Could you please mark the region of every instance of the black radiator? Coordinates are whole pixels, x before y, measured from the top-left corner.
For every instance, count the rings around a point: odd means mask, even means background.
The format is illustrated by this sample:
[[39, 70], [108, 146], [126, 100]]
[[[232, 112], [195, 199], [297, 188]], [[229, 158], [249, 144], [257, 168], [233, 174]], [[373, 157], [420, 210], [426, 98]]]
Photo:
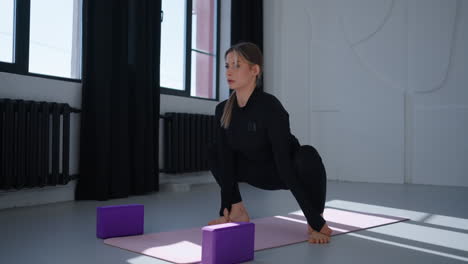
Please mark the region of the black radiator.
[[206, 148], [208, 143], [212, 143], [215, 135], [215, 116], [209, 115], [186, 113], [178, 113], [170, 112], [160, 117], [164, 119], [164, 126], [163, 140], [164, 152], [163, 156], [164, 164], [164, 168], [159, 171], [169, 173], [178, 173], [202, 171], [209, 169], [208, 164]]
[[0, 190], [47, 186], [68, 183], [71, 178], [69, 172], [70, 126], [70, 113], [80, 111], [72, 108], [67, 104], [28, 101], [22, 100], [0, 99]]

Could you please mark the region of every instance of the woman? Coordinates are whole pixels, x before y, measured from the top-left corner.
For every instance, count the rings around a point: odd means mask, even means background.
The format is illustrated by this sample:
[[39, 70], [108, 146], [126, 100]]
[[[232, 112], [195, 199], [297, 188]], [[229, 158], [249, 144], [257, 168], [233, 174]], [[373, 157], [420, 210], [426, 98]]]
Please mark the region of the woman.
[[209, 225], [230, 222], [249, 221], [249, 215], [242, 202], [238, 186], [238, 182], [246, 182], [261, 189], [272, 190], [286, 189], [290, 190], [296, 199], [308, 222], [309, 243], [329, 243], [332, 230], [328, 226], [323, 218], [326, 192], [326, 173], [320, 156], [312, 146], [307, 145], [301, 146], [295, 136], [290, 133], [289, 115], [275, 96], [261, 91], [257, 88], [262, 73], [263, 59], [260, 49], [253, 43], [244, 42], [233, 46], [225, 52], [226, 70], [226, 76], [230, 89], [234, 90], [230, 97], [216, 106], [215, 116], [218, 127], [215, 144], [209, 147], [210, 169], [221, 189], [221, 208], [219, 213], [221, 217], [208, 223]]

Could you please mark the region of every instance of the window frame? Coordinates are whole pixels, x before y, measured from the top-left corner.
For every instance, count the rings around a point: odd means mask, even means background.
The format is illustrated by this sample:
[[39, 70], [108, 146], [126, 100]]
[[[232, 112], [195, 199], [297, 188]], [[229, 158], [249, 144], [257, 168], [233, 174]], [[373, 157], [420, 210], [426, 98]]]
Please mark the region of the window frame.
[[[29, 64], [30, 26], [30, 18], [31, 0], [15, 0], [14, 19], [13, 41], [14, 41], [13, 47], [14, 53], [13, 63], [11, 63], [0, 61], [0, 72], [4, 72], [29, 76], [72, 82], [81, 83], [82, 79], [78, 79], [42, 74], [28, 72]], [[82, 47], [83, 49], [83, 42]]]
[[213, 101], [219, 101], [219, 84], [220, 80], [219, 76], [220, 44], [220, 14], [221, 10], [220, 6], [221, 2], [220, 0], [214, 0], [216, 5], [215, 12], [216, 12], [215, 17], [216, 49], [215, 68], [215, 84], [215, 98], [208, 98], [195, 96], [191, 96], [191, 77], [192, 71], [191, 67], [192, 63], [192, 51], [201, 53], [206, 54], [206, 53], [196, 49], [192, 49], [192, 6], [193, 0], [186, 0], [185, 29], [185, 56], [184, 61], [185, 65], [184, 82], [184, 90], [179, 90], [173, 89], [166, 87], [160, 86], [160, 94], [172, 95], [199, 99]]

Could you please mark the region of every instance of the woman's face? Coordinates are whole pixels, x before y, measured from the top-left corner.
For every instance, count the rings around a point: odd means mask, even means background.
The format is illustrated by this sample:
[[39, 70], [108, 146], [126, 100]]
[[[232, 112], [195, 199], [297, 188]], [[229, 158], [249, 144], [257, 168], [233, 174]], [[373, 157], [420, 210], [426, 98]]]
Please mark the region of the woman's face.
[[228, 84], [230, 88], [236, 90], [240, 89], [244, 89], [250, 86], [255, 86], [256, 78], [260, 69], [257, 65], [251, 66], [243, 57], [239, 55], [235, 52], [229, 52], [226, 57], [226, 62], [225, 66], [226, 70], [226, 77]]

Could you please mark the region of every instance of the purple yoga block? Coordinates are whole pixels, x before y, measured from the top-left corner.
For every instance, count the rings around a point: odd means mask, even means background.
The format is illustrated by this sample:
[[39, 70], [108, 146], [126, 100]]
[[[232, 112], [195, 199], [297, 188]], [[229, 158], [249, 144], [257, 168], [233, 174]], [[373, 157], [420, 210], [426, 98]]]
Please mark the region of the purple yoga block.
[[124, 236], [139, 235], [143, 234], [144, 224], [144, 205], [133, 204], [131, 205], [121, 205], [111, 206], [97, 207], [97, 226], [96, 231], [97, 237], [102, 239], [114, 237]]
[[254, 254], [255, 224], [250, 222], [235, 222], [229, 223], [202, 227], [203, 234], [202, 239], [202, 264], [228, 264], [244, 262], [253, 260]]

